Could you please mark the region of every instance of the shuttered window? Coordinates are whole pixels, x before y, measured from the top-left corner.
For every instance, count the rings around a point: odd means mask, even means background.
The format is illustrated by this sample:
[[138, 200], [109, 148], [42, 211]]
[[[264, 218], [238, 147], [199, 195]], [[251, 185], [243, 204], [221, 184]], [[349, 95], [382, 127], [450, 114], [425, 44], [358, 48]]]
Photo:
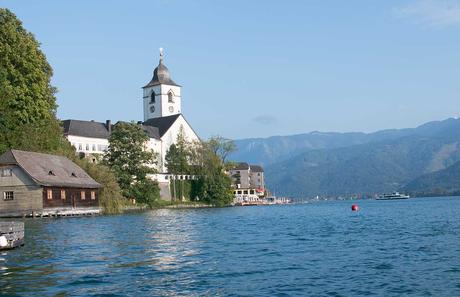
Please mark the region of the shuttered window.
[[96, 199], [96, 195], [95, 191], [91, 191], [91, 200], [95, 200]]
[[85, 200], [86, 199], [86, 195], [85, 191], [81, 191], [81, 200]]
[[48, 200], [52, 200], [53, 198], [53, 194], [51, 189], [47, 189], [47, 198]]
[[61, 190], [61, 199], [64, 200], [66, 199], [66, 191], [65, 190]]
[[3, 200], [6, 201], [10, 201], [14, 200], [14, 192], [12, 191], [5, 191], [3, 194]]

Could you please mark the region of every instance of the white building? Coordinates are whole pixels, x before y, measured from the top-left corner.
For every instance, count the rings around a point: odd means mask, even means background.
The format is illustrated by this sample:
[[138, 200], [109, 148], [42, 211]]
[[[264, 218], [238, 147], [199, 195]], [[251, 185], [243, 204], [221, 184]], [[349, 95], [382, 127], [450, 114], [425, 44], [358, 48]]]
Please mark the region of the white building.
[[255, 196], [259, 197], [264, 196], [265, 190], [264, 176], [264, 172], [262, 167], [257, 165], [250, 165], [247, 163], [241, 162], [243, 163], [238, 163], [235, 167], [229, 170], [230, 175], [233, 181], [234, 193], [236, 197], [241, 196]]
[[[137, 122], [150, 137], [147, 147], [159, 155], [158, 171], [161, 173], [153, 177], [160, 183], [160, 187], [162, 191], [162, 197], [167, 199], [169, 191], [169, 182], [167, 170], [165, 166], [165, 157], [168, 150], [171, 145], [176, 142], [179, 131], [182, 130], [187, 141], [199, 141], [199, 137], [185, 118], [182, 113], [181, 100], [181, 86], [175, 83], [172, 79], [169, 71], [163, 62], [163, 52], [160, 50], [160, 58], [159, 65], [154, 69], [152, 78], [148, 84], [143, 87], [143, 98], [142, 102], [143, 106], [144, 121]], [[83, 154], [95, 162], [98, 161], [108, 148], [108, 139], [111, 133], [113, 126], [109, 120], [105, 123], [101, 123], [92, 121], [70, 120], [63, 121], [64, 127], [64, 134], [69, 141], [75, 148], [78, 153]]]

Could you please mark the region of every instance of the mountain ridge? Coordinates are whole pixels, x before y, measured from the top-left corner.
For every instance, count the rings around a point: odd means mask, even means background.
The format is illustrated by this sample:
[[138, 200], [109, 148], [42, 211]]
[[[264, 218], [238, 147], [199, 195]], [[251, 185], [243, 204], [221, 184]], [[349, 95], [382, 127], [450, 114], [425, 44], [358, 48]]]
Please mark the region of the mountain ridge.
[[[253, 157], [244, 150], [240, 155], [247, 161], [254, 164], [265, 164], [265, 174], [268, 187], [280, 195], [303, 197], [322, 195], [330, 196], [349, 195], [374, 195], [378, 193], [402, 189], [407, 184], [419, 177], [436, 171], [443, 170], [456, 162], [460, 161], [460, 120], [456, 118], [450, 118], [445, 120], [428, 122], [415, 128], [395, 129], [383, 130], [367, 134], [360, 132], [339, 133], [331, 132], [322, 133], [312, 132], [292, 138], [290, 136], [269, 138], [273, 142], [273, 150], [262, 151], [271, 144], [266, 142], [267, 138], [260, 140], [261, 144], [253, 146]], [[275, 143], [281, 139], [284, 143]]]

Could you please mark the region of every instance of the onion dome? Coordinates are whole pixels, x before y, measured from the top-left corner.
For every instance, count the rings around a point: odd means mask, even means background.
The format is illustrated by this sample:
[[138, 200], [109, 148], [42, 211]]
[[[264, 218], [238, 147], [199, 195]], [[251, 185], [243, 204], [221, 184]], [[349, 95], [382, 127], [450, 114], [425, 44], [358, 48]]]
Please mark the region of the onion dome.
[[160, 49], [160, 56], [159, 65], [154, 69], [153, 76], [152, 80], [146, 85], [142, 88], [145, 88], [153, 86], [162, 84], [178, 86], [180, 86], [171, 79], [171, 77], [170, 73], [168, 69], [163, 63], [163, 58], [164, 54], [162, 49]]

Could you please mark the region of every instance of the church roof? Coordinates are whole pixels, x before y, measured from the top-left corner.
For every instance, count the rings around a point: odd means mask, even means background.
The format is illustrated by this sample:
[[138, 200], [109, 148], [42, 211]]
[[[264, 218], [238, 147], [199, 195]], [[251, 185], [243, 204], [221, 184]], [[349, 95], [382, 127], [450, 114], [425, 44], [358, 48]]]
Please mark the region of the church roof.
[[159, 65], [155, 68], [153, 73], [153, 77], [149, 83], [142, 88], [145, 88], [162, 84], [177, 86], [180, 86], [174, 82], [171, 77], [169, 70], [163, 63], [163, 55], [161, 51], [160, 56], [160, 58]]
[[90, 188], [101, 188], [102, 186], [93, 179], [80, 167], [65, 157], [61, 156], [10, 149], [0, 156], [0, 164], [11, 165], [16, 165], [20, 167], [38, 184], [44, 186], [67, 187]]
[[75, 120], [70, 119], [63, 121], [64, 135], [70, 135], [86, 137], [96, 138], [100, 138], [109, 139], [110, 133], [112, 126], [109, 122], [110, 127], [107, 126], [107, 124], [93, 121], [89, 121]]
[[169, 129], [174, 123], [181, 115], [182, 114], [177, 114], [175, 115], [161, 117], [149, 119], [143, 123], [143, 125], [157, 127], [159, 131], [159, 136], [162, 137]]
[[[110, 136], [112, 130], [115, 125], [110, 124], [110, 120], [106, 123], [102, 123], [93, 121], [71, 120], [63, 120], [64, 134], [69, 135], [86, 137], [93, 138], [108, 139]], [[142, 129], [148, 134], [150, 138], [160, 139], [159, 127], [154, 126], [150, 126], [142, 125]]]

